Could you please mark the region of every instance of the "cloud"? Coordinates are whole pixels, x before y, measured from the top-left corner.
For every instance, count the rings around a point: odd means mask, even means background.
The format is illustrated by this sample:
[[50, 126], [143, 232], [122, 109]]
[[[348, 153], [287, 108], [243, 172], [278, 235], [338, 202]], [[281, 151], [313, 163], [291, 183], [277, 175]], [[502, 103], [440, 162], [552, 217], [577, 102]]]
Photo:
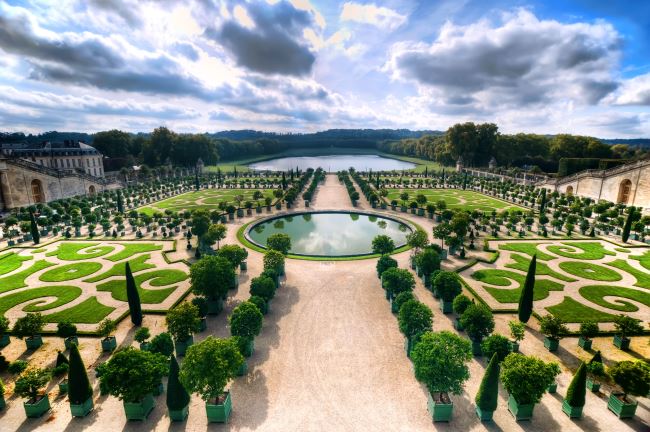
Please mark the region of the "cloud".
[[621, 37], [611, 25], [601, 22], [593, 24], [563, 24], [556, 21], [538, 19], [528, 11], [520, 10], [515, 14], [504, 15], [502, 24], [496, 26], [485, 19], [463, 27], [446, 22], [434, 43], [410, 42], [393, 44], [390, 59], [384, 69], [392, 73], [392, 78], [412, 81], [435, 90], [442, 100], [473, 96], [487, 107], [506, 105], [522, 107], [569, 98], [580, 103], [595, 104], [617, 87], [611, 72], [617, 66], [620, 55]]
[[394, 30], [407, 22], [407, 17], [389, 8], [377, 6], [373, 3], [367, 4], [363, 4], [352, 2], [346, 2], [343, 6], [340, 18], [343, 21], [349, 21], [376, 26], [382, 29]]
[[609, 100], [615, 105], [627, 105], [650, 106], [650, 73], [646, 73], [623, 81], [620, 87], [620, 90]]
[[232, 55], [235, 59], [237, 64], [257, 73], [302, 76], [309, 74], [316, 59], [315, 55], [304, 35], [305, 30], [311, 28], [314, 21], [313, 14], [307, 11], [297, 9], [291, 4], [283, 1], [275, 4], [256, 3], [248, 4], [246, 9], [247, 15], [254, 25], [252, 27], [236, 19], [226, 21], [219, 30], [212, 29], [206, 30], [206, 35], [224, 46]]
[[122, 0], [86, 0], [80, 4], [87, 6], [88, 9], [97, 9], [102, 10], [120, 18], [132, 28], [141, 27], [141, 21], [138, 12], [138, 3], [132, 3]]

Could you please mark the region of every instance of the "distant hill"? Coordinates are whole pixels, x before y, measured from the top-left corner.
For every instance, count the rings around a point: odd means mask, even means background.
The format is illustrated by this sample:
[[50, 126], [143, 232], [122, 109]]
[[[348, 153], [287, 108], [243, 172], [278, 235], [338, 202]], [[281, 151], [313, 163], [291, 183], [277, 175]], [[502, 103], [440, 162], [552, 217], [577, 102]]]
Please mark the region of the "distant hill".
[[643, 148], [650, 148], [650, 138], [625, 139], [620, 139], [601, 139], [602, 142], [613, 145], [616, 144], [626, 144], [632, 146], [637, 146]]

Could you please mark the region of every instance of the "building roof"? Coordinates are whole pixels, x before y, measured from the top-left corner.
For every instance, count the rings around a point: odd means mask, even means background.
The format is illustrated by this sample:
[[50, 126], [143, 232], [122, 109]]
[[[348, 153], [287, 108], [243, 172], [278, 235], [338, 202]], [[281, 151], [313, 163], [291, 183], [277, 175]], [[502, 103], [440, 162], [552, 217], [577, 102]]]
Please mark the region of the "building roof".
[[78, 156], [101, 155], [95, 148], [81, 141], [66, 140], [62, 142], [52, 142], [30, 143], [25, 142], [15, 143], [3, 143], [0, 145], [3, 153], [7, 155], [12, 155], [21, 157], [32, 156]]

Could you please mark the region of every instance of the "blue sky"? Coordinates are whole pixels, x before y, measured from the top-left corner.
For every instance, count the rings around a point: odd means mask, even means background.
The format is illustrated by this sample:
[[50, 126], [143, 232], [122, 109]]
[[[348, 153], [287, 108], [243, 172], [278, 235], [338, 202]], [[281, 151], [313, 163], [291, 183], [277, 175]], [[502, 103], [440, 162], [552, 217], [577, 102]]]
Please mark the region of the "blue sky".
[[0, 130], [44, 131], [49, 130], [95, 131], [116, 128], [131, 131], [147, 131], [162, 124], [182, 132], [252, 129], [271, 131], [312, 131], [330, 128], [381, 128], [444, 129], [459, 121], [496, 122], [502, 132], [572, 133], [606, 137], [650, 137], [650, 2], [627, 2], [576, 0], [526, 1], [417, 0], [383, 1], [267, 0], [251, 1], [215, 0], [20, 0], [0, 0]]

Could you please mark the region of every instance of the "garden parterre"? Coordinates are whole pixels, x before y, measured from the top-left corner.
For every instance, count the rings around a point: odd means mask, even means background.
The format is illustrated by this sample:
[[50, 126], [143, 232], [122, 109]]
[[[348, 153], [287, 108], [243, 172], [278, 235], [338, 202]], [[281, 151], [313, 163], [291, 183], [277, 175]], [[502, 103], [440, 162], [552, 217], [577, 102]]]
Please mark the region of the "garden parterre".
[[144, 311], [165, 311], [177, 302], [189, 290], [188, 267], [184, 262], [166, 262], [165, 254], [175, 249], [175, 241], [68, 241], [64, 240], [51, 243], [36, 250], [29, 248], [15, 248], [8, 250], [0, 256], [0, 313], [12, 321], [28, 312], [42, 312], [47, 323], [46, 330], [55, 330], [57, 322], [66, 319], [72, 320], [83, 331], [94, 331], [97, 324], [105, 318], [118, 319], [128, 311], [125, 278], [125, 262], [130, 262]]
[[[501, 200], [490, 197], [474, 191], [458, 189], [388, 189], [388, 194], [385, 198], [389, 204], [392, 200], [396, 200], [400, 206], [403, 202], [401, 195], [403, 193], [408, 193], [408, 198], [406, 201], [406, 205], [415, 200], [418, 195], [424, 195], [427, 199], [428, 204], [435, 204], [439, 201], [445, 201], [447, 208], [473, 211], [475, 210], [485, 212], [509, 210], [520, 210], [525, 213], [526, 209]], [[424, 208], [426, 204], [419, 206]]]
[[603, 240], [528, 240], [524, 241], [489, 241], [490, 248], [499, 251], [499, 256], [494, 263], [480, 262], [460, 273], [466, 282], [493, 310], [516, 310], [519, 296], [532, 254], [537, 254], [537, 262], [534, 310], [541, 315], [552, 313], [577, 327], [577, 323], [590, 320], [596, 320], [604, 324], [603, 329], [613, 328], [611, 323], [616, 315], [623, 313], [646, 322], [650, 314], [650, 293], [648, 265], [649, 247], [635, 247], [623, 251], [614, 244]]

